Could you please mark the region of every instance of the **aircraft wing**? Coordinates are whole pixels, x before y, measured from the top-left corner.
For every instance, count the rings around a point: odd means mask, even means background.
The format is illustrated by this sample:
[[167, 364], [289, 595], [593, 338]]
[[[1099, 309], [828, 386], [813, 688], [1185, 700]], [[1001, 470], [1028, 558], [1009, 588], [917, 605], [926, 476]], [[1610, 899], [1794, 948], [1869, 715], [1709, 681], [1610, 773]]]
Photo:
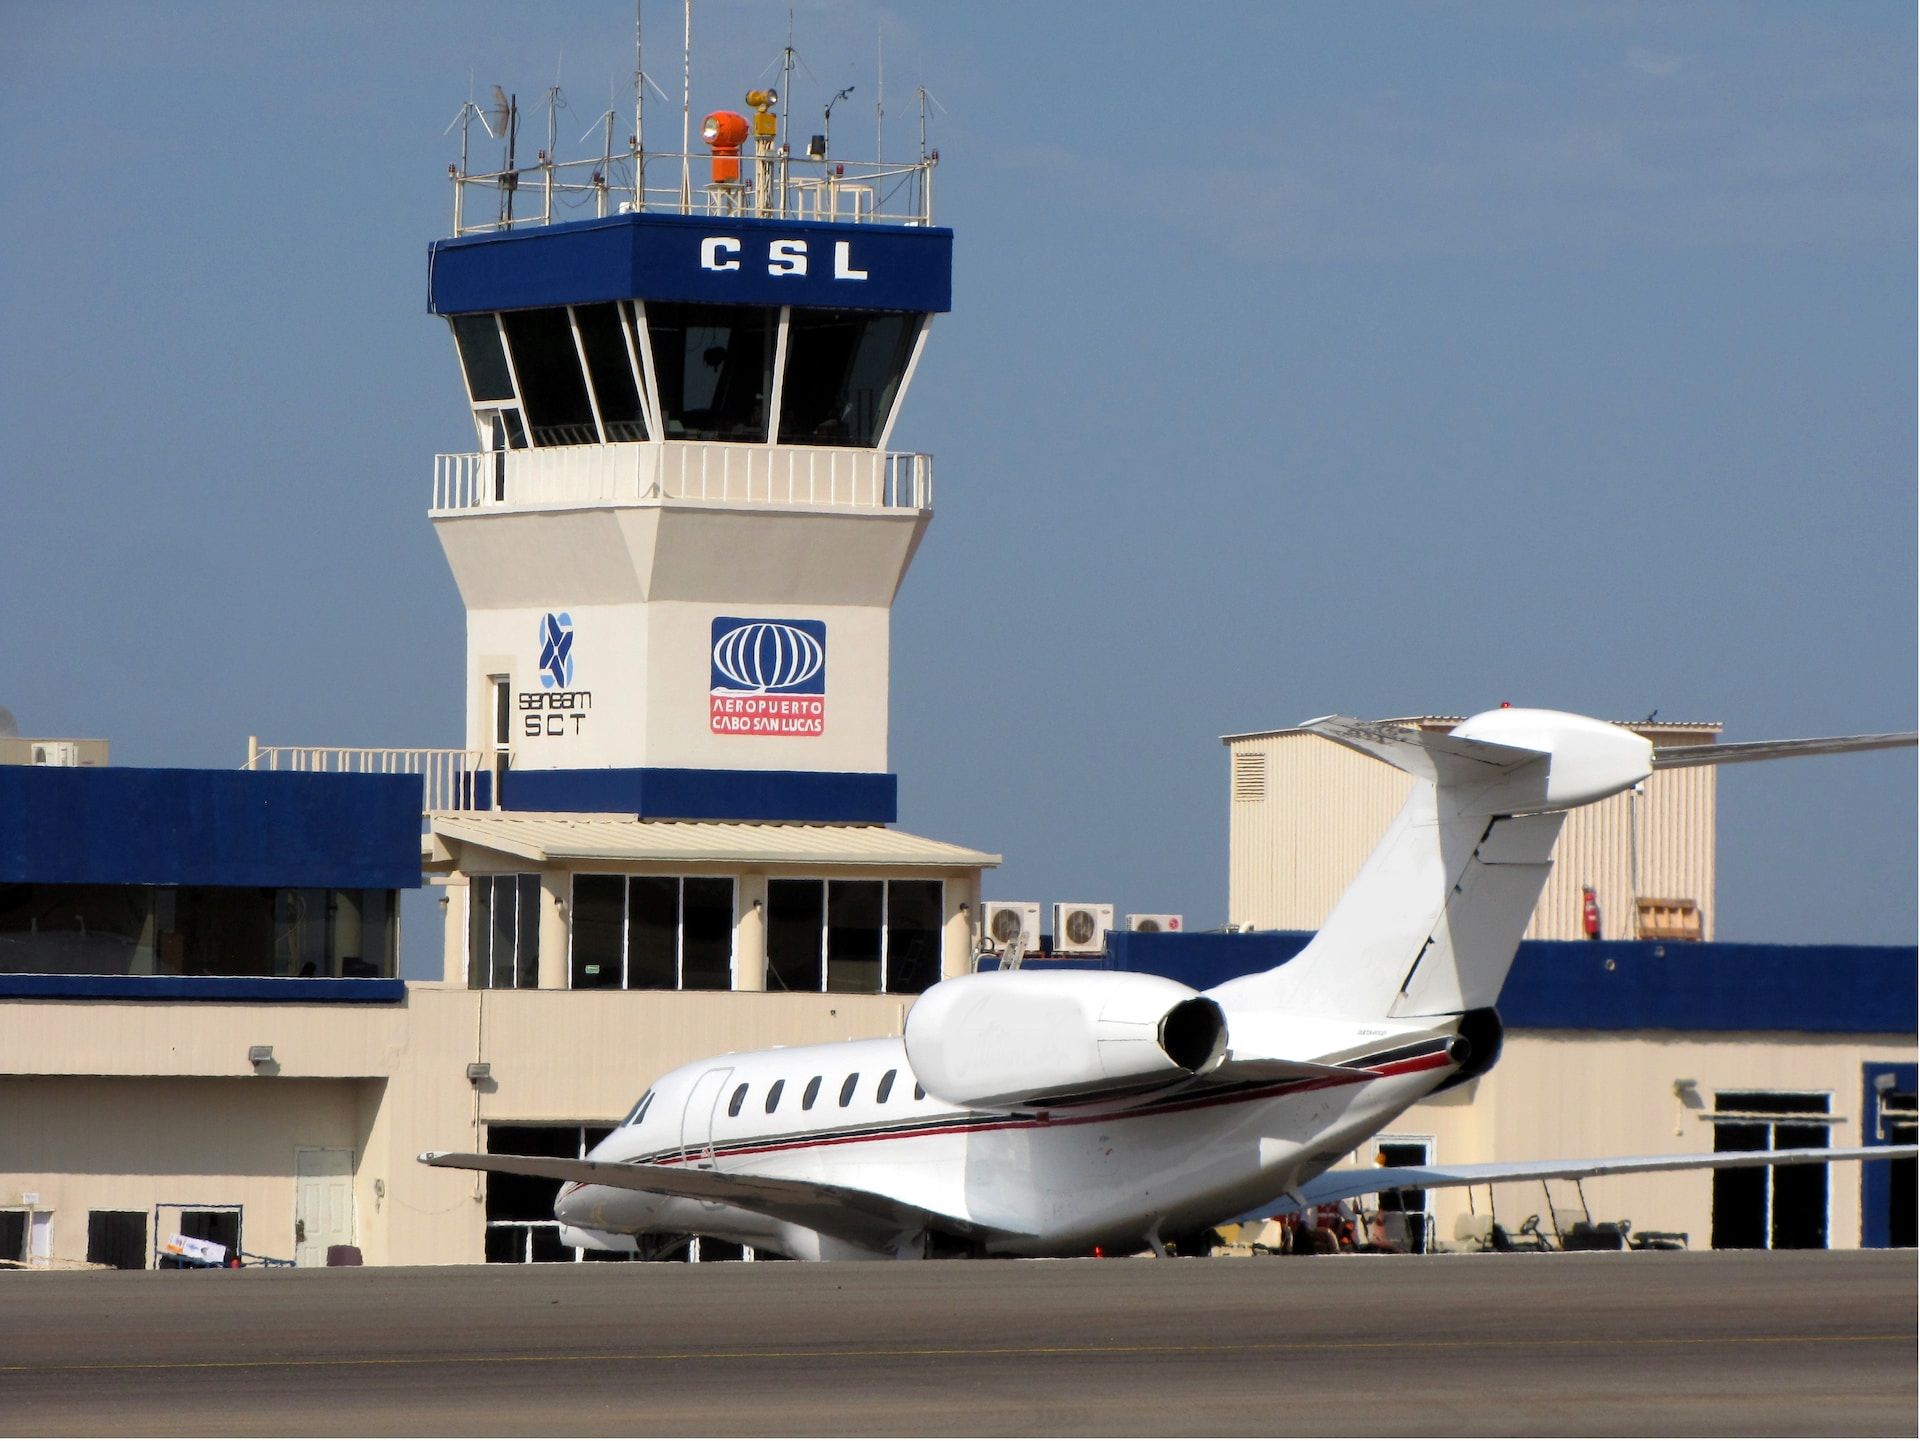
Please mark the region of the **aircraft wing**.
[[732, 1205], [863, 1246], [885, 1245], [900, 1236], [927, 1229], [983, 1241], [1013, 1234], [966, 1219], [935, 1212], [868, 1191], [828, 1183], [646, 1164], [516, 1155], [426, 1152], [417, 1159], [429, 1166], [538, 1177]]
[[1268, 1207], [1233, 1219], [1242, 1222], [1277, 1216], [1385, 1190], [1430, 1189], [1532, 1180], [1572, 1179], [1681, 1170], [1845, 1161], [1881, 1161], [1912, 1158], [1920, 1154], [1920, 1145], [1842, 1148], [1811, 1148], [1508, 1163], [1472, 1163], [1452, 1166], [1364, 1167], [1326, 1172], [1301, 1185]]

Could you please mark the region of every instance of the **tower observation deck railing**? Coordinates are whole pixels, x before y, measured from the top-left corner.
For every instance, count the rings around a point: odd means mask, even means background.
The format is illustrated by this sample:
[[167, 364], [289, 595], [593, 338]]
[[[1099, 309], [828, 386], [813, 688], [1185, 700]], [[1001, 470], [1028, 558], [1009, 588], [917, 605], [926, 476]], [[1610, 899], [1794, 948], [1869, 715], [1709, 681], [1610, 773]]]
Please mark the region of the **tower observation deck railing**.
[[777, 150], [764, 158], [745, 150], [738, 158], [738, 180], [709, 180], [715, 157], [630, 149], [580, 160], [554, 161], [543, 156], [535, 164], [485, 173], [467, 173], [461, 165], [448, 165], [453, 191], [453, 232], [455, 237], [535, 227], [614, 214], [641, 213], [753, 217], [817, 222], [927, 226], [932, 224], [932, 178], [939, 152], [908, 163], [796, 159]]
[[436, 455], [432, 511], [446, 513], [501, 507], [580, 506], [676, 501], [824, 509], [876, 509], [926, 512], [933, 506], [933, 458], [928, 454], [860, 449], [715, 442], [652, 442], [570, 446]]

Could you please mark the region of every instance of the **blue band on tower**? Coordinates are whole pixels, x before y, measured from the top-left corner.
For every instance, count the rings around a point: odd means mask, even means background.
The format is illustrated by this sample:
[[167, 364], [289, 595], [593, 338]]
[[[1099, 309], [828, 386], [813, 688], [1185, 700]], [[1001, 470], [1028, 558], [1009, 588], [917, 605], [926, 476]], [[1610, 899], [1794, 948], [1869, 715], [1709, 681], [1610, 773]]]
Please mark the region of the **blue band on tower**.
[[946, 313], [951, 305], [952, 230], [935, 227], [806, 223], [732, 217], [690, 217], [673, 214], [631, 214], [435, 242], [430, 248], [429, 310], [444, 315], [637, 299], [693, 303]]

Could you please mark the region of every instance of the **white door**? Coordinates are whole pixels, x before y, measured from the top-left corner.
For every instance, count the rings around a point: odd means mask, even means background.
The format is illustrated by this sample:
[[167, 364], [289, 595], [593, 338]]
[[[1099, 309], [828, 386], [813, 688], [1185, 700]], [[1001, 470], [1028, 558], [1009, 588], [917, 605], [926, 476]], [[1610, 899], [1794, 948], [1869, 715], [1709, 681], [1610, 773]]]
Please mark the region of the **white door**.
[[53, 1254], [53, 1215], [47, 1212], [32, 1212], [30, 1220], [29, 1256], [30, 1264], [36, 1267], [44, 1268], [51, 1265]]
[[711, 1169], [714, 1164], [712, 1143], [713, 1118], [733, 1068], [723, 1067], [707, 1071], [695, 1083], [689, 1093], [682, 1120], [682, 1150], [696, 1166]]
[[294, 1259], [298, 1266], [325, 1266], [328, 1246], [354, 1244], [354, 1228], [352, 1187], [354, 1154], [352, 1149], [302, 1148], [296, 1151], [296, 1203]]

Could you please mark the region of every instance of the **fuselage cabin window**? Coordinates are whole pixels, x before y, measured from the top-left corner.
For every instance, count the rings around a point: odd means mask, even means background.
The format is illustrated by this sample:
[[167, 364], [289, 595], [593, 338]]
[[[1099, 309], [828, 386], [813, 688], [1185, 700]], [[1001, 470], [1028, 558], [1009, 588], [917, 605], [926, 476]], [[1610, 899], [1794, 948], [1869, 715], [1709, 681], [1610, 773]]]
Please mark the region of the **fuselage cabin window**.
[[775, 1113], [782, 1095], [784, 1084], [784, 1079], [780, 1079], [773, 1082], [768, 1091], [765, 1103], [765, 1112], [770, 1115]]
[[822, 1077], [814, 1076], [808, 1083], [803, 1093], [802, 1100], [802, 1110], [809, 1110], [813, 1107], [822, 1085]]
[[923, 1101], [927, 1094], [923, 1086], [916, 1082], [913, 1091], [913, 1096], [916, 1101]]
[[537, 874], [475, 875], [469, 878], [468, 983], [471, 989], [535, 988], [538, 984], [540, 879]]
[[943, 882], [921, 880], [770, 880], [767, 903], [768, 990], [918, 994], [939, 980], [942, 939]]
[[855, 1092], [859, 1077], [857, 1072], [846, 1077], [839, 1094], [839, 1105], [844, 1108], [849, 1105]]
[[876, 1100], [877, 1104], [885, 1104], [889, 1098], [897, 1072], [889, 1069], [882, 1077], [877, 1087]]
[[734, 884], [731, 878], [579, 875], [574, 878], [573, 983], [576, 988], [726, 990], [732, 986]]
[[749, 1089], [748, 1084], [742, 1083], [735, 1089], [729, 1103], [727, 1113], [730, 1118], [739, 1117]]

